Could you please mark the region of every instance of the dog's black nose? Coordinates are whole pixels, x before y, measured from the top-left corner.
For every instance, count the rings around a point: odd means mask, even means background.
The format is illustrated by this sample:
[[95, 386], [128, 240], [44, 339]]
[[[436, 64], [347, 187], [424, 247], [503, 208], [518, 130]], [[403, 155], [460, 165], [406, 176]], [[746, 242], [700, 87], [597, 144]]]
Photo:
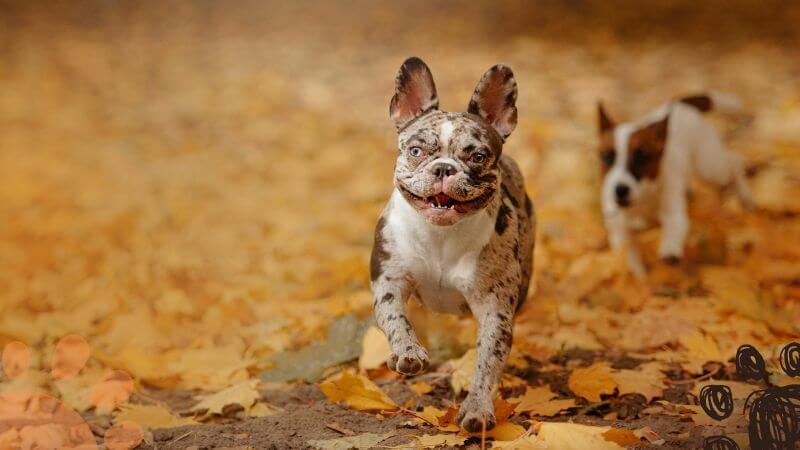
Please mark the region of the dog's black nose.
[[448, 176], [456, 175], [457, 171], [456, 167], [451, 164], [447, 162], [435, 162], [431, 169], [432, 173], [438, 178], [443, 178]]
[[625, 184], [618, 184], [615, 188], [615, 194], [617, 202], [620, 206], [628, 206], [630, 202], [630, 187]]

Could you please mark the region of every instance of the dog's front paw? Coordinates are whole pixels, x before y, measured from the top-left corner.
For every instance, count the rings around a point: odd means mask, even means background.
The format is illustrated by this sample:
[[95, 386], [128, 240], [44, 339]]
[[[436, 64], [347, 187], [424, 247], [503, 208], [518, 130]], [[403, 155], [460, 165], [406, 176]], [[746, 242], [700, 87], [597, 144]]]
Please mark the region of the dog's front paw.
[[459, 410], [456, 421], [463, 430], [472, 433], [478, 433], [484, 430], [491, 430], [496, 424], [496, 420], [494, 414], [494, 404], [488, 399], [484, 399], [470, 393], [463, 402]]
[[392, 370], [405, 375], [416, 375], [425, 371], [429, 366], [429, 359], [427, 351], [422, 347], [418, 345], [408, 345], [400, 354], [392, 353], [387, 361], [388, 367]]

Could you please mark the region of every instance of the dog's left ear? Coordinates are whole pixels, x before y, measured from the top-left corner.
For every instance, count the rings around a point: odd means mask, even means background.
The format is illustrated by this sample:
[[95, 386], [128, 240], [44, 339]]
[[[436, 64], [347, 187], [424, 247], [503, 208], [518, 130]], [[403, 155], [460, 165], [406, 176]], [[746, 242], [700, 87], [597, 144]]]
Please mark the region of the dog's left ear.
[[495, 65], [486, 72], [478, 83], [469, 103], [468, 112], [480, 116], [496, 130], [503, 139], [507, 138], [515, 128], [517, 123], [517, 110], [516, 106], [517, 94], [517, 84], [512, 71], [509, 67], [502, 65]]

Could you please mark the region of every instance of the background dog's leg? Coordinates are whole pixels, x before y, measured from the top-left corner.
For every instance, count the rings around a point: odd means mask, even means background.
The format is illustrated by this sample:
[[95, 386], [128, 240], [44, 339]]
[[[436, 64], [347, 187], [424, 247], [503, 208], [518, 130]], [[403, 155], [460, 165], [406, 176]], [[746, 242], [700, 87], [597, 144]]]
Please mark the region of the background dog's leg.
[[683, 256], [684, 244], [689, 228], [685, 183], [683, 179], [677, 177], [665, 180], [663, 188], [660, 209], [660, 218], [662, 229], [658, 254], [661, 259], [668, 263], [678, 263]]
[[479, 323], [477, 351], [477, 365], [474, 372], [470, 392], [460, 407], [457, 421], [462, 428], [471, 432], [477, 432], [494, 427], [495, 422], [493, 398], [491, 393], [494, 386], [498, 381], [512, 344], [513, 316], [514, 294], [512, 287], [497, 287], [498, 292], [506, 289], [507, 293], [500, 293], [496, 296], [492, 294], [488, 295], [489, 304], [476, 315]]
[[390, 282], [386, 277], [381, 277], [373, 284], [374, 306], [374, 314], [378, 326], [386, 335], [393, 352], [387, 363], [390, 369], [409, 375], [417, 374], [427, 369], [429, 365], [429, 360], [427, 352], [420, 344], [406, 315], [406, 301], [410, 293], [408, 282], [404, 277], [392, 278]]
[[610, 247], [615, 250], [624, 249], [628, 267], [632, 274], [638, 278], [645, 278], [646, 271], [637, 247], [633, 241], [628, 223], [627, 218], [622, 212], [618, 211], [615, 215], [605, 218], [605, 222], [608, 233]]

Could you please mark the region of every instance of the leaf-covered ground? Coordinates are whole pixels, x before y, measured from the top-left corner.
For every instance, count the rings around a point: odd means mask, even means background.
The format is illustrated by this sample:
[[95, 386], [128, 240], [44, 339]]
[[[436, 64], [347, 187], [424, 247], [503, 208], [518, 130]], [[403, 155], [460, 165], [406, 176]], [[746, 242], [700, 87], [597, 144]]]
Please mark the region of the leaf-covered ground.
[[[791, 384], [774, 362], [781, 345], [800, 336], [800, 28], [800, 8], [787, 2], [705, 1], [600, 2], [355, 2], [135, 2], [0, 3], [0, 347], [17, 339], [32, 348], [31, 370], [21, 379], [0, 375], [0, 392], [44, 391], [81, 412], [99, 438], [114, 423], [130, 419], [145, 427], [144, 448], [222, 447], [295, 448], [346, 446], [481, 446], [481, 437], [457, 436], [448, 415], [459, 402], [469, 371], [475, 329], [471, 321], [413, 313], [437, 362], [432, 372], [414, 379], [397, 379], [380, 364], [386, 349], [367, 321], [371, 304], [367, 268], [374, 222], [391, 189], [395, 134], [386, 115], [395, 72], [405, 56], [419, 55], [431, 65], [444, 109], [463, 110], [482, 71], [499, 61], [511, 65], [519, 82], [519, 124], [505, 148], [522, 166], [539, 217], [534, 289], [517, 320], [513, 351], [499, 391], [507, 416], [491, 440], [511, 441], [508, 448], [565, 448], [568, 437], [581, 449], [660, 444], [664, 448], [694, 448], [708, 435], [728, 434], [742, 443], [743, 417], [714, 424], [697, 406], [697, 392], [710, 379], [730, 384], [738, 409], [754, 386], [737, 383], [731, 360], [739, 344], [754, 344], [768, 360], [772, 384]], [[741, 115], [713, 117], [733, 149], [745, 158], [759, 211], [746, 214], [733, 199], [697, 185], [691, 194], [692, 225], [684, 264], [665, 267], [654, 257], [658, 229], [641, 234], [640, 243], [651, 272], [645, 282], [635, 282], [608, 248], [599, 214], [599, 171], [595, 152], [595, 103], [602, 98], [617, 117], [635, 117], [669, 98], [712, 88], [738, 94], [747, 106]], [[50, 378], [50, 359], [57, 339], [72, 332], [84, 336], [94, 350], [85, 369], [68, 383]], [[109, 368], [124, 370], [136, 381], [133, 397], [109, 413], [86, 399]], [[0, 409], [0, 445], [21, 445], [8, 409]], [[282, 382], [299, 376], [313, 382]], [[331, 323], [344, 328], [327, 335]]]

